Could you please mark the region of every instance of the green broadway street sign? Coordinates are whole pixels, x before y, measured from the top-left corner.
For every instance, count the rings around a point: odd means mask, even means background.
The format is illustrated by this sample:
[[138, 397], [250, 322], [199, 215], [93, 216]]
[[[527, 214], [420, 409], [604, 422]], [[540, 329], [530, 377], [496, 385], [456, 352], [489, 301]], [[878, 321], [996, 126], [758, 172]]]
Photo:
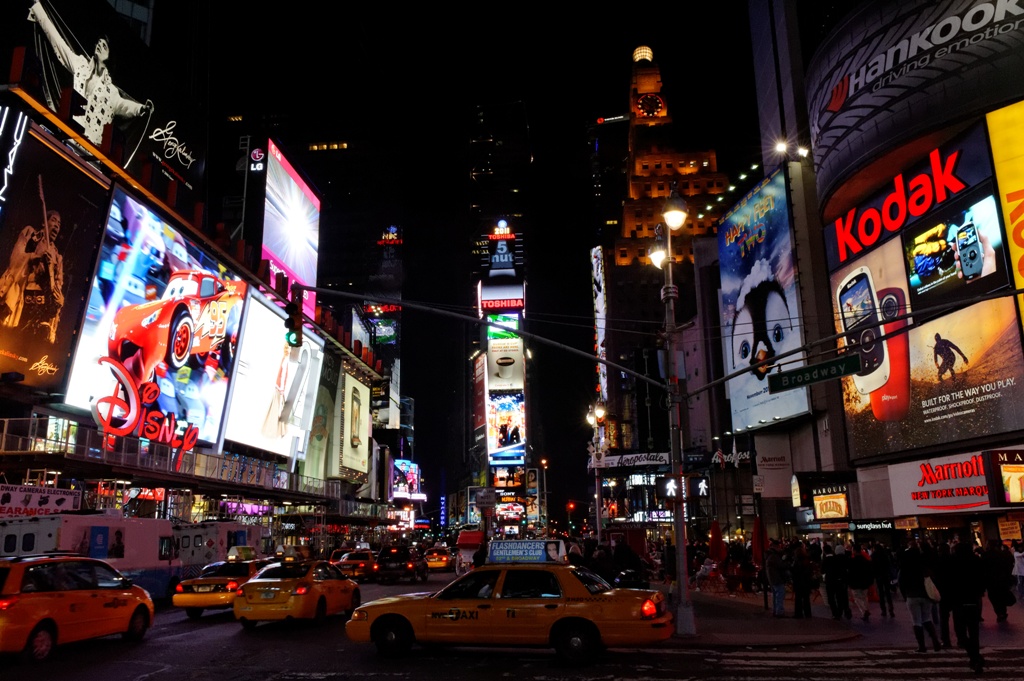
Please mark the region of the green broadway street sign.
[[810, 384], [829, 380], [856, 373], [861, 370], [860, 354], [856, 352], [849, 352], [836, 359], [808, 366], [795, 370], [768, 374], [768, 381], [769, 393], [775, 393], [806, 386]]

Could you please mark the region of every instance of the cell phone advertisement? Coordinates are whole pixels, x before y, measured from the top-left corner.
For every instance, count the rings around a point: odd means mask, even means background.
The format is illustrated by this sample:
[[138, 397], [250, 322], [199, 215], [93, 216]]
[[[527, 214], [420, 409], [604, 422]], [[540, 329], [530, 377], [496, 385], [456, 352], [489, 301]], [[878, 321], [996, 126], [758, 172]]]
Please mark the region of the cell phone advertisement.
[[[853, 460], [960, 440], [980, 437], [1016, 430], [1024, 414], [1024, 405], [1016, 397], [1024, 379], [1024, 365], [1014, 299], [1008, 297], [983, 301], [923, 323], [906, 302], [908, 286], [900, 240], [892, 240], [832, 275], [837, 332], [841, 334], [840, 345], [871, 358], [859, 373], [842, 378], [848, 442]], [[844, 307], [846, 302], [865, 311], [852, 314]], [[844, 292], [858, 290], [846, 300]]]

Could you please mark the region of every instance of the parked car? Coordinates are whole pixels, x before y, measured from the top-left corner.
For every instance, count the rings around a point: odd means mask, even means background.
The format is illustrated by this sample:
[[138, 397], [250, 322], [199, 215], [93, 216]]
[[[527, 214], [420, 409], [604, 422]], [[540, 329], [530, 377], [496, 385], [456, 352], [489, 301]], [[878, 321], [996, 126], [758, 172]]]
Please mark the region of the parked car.
[[425, 582], [428, 577], [428, 570], [426, 562], [419, 550], [414, 547], [402, 546], [390, 546], [382, 548], [377, 557], [377, 568], [376, 572], [377, 580], [382, 583], [393, 583], [401, 579], [407, 578], [414, 582], [418, 578]]
[[56, 645], [117, 634], [131, 641], [141, 641], [154, 619], [154, 604], [148, 592], [130, 580], [104, 561], [71, 554], [49, 554], [45, 555], [27, 555], [0, 559], [0, 653], [19, 653], [28, 661], [43, 661], [50, 657]]
[[235, 617], [246, 630], [254, 629], [260, 621], [271, 621], [304, 619], [322, 622], [329, 616], [351, 612], [361, 604], [361, 594], [358, 585], [325, 560], [287, 561], [273, 563], [264, 568], [238, 589], [233, 605]]

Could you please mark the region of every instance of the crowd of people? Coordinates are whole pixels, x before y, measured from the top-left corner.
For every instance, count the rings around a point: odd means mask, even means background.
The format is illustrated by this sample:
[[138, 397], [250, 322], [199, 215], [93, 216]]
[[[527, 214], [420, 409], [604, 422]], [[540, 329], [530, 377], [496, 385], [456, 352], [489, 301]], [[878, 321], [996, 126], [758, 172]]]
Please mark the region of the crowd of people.
[[[904, 601], [919, 652], [956, 647], [966, 650], [971, 668], [979, 672], [984, 664], [978, 638], [983, 598], [988, 600], [999, 624], [1009, 620], [1009, 607], [1015, 604], [1018, 596], [1024, 597], [1024, 543], [1014, 541], [1010, 547], [998, 539], [991, 539], [983, 546], [970, 539], [935, 542], [925, 539], [911, 539], [895, 549], [877, 540], [863, 543], [792, 539], [770, 541], [759, 569], [752, 567], [751, 546], [732, 541], [721, 564], [712, 562], [698, 545], [690, 558], [691, 582], [699, 589], [709, 562], [730, 587], [748, 589], [740, 577], [728, 582], [728, 575], [744, 575], [752, 569], [757, 571], [753, 589], [764, 588], [770, 593], [774, 617], [811, 618], [811, 601], [817, 589], [834, 619], [851, 619], [855, 616], [868, 623], [874, 611], [884, 618], [898, 618], [894, 601]], [[792, 594], [791, 612], [787, 612], [787, 595]]]

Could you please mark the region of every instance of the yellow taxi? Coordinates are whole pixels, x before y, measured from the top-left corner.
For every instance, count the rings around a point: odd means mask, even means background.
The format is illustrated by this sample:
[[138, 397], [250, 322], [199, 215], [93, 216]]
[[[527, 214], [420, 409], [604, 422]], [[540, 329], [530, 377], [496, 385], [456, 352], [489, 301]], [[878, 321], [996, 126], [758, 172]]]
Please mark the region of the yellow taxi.
[[588, 569], [567, 564], [561, 541], [491, 541], [487, 563], [458, 578], [437, 592], [386, 597], [362, 605], [354, 611], [345, 628], [349, 640], [374, 643], [381, 654], [392, 655], [403, 653], [417, 643], [458, 645], [552, 647], [564, 659], [579, 661], [589, 659], [605, 647], [645, 645], [669, 638], [673, 633], [673, 618], [661, 591], [617, 589]]
[[0, 653], [17, 653], [29, 661], [43, 661], [50, 657], [56, 645], [117, 634], [131, 641], [141, 641], [154, 619], [154, 604], [149, 594], [104, 561], [71, 554], [49, 554], [0, 558]]
[[332, 555], [330, 562], [338, 568], [345, 576], [360, 582], [368, 581], [374, 578], [377, 569], [375, 555], [369, 550], [355, 550], [347, 552], [343, 552], [339, 556], [337, 551]]
[[255, 628], [259, 622], [304, 619], [322, 622], [329, 616], [344, 613], [349, 613], [361, 604], [361, 593], [356, 582], [347, 578], [327, 560], [296, 561], [287, 560], [269, 564], [237, 589], [233, 607], [235, 617], [246, 630]]
[[424, 557], [429, 571], [455, 571], [456, 565], [454, 557], [450, 549], [446, 547], [434, 547], [427, 549], [424, 553]]
[[270, 559], [255, 559], [252, 548], [233, 547], [229, 552], [228, 561], [218, 561], [205, 566], [198, 577], [184, 580], [178, 584], [172, 597], [172, 605], [183, 608], [190, 619], [198, 619], [206, 609], [225, 609], [232, 608], [238, 589], [261, 569], [270, 563]]

